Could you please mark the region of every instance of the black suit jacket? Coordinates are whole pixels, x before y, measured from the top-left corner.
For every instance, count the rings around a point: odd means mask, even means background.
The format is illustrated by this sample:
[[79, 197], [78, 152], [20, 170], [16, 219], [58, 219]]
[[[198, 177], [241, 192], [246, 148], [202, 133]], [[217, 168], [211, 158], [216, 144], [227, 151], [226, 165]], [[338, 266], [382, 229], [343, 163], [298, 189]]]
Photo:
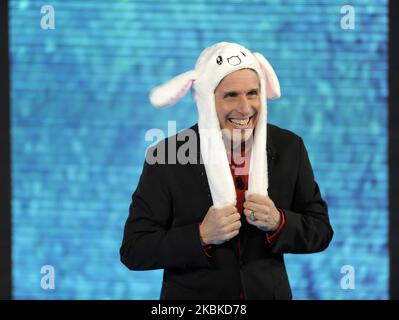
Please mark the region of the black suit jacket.
[[[305, 147], [301, 138], [290, 131], [268, 124], [268, 135], [267, 146], [269, 170], [269, 195], [277, 207], [283, 209], [285, 216], [285, 225], [275, 242], [271, 245], [266, 240], [265, 233], [255, 227], [250, 225], [243, 218], [239, 236], [220, 245], [213, 245], [209, 257], [205, 254], [200, 242], [199, 227], [209, 208], [213, 204], [203, 164], [149, 164], [145, 162], [138, 186], [132, 197], [129, 216], [126, 222], [123, 241], [120, 251], [121, 260], [130, 270], [164, 269], [161, 299], [239, 299], [241, 291], [247, 299], [291, 299], [292, 295], [284, 263], [283, 253], [310, 253], [324, 250], [329, 244], [334, 233], [329, 222], [326, 203], [322, 198], [311, 167]], [[167, 151], [167, 143], [176, 143], [178, 149], [184, 142], [172, 136], [150, 149], [149, 153], [157, 154], [161, 150]], [[200, 160], [199, 137], [195, 155], [196, 160]], [[198, 125], [191, 127], [198, 137]], [[236, 244], [240, 241], [240, 251]]]

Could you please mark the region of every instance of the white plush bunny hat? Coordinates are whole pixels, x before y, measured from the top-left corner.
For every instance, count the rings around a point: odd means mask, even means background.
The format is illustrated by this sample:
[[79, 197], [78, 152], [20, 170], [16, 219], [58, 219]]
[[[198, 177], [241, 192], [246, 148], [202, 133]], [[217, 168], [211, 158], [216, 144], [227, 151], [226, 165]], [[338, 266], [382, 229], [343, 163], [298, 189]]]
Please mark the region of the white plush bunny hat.
[[150, 94], [150, 100], [153, 105], [160, 108], [174, 104], [184, 96], [192, 86], [193, 97], [197, 105], [199, 116], [198, 127], [199, 127], [201, 155], [204, 160], [204, 164], [212, 197], [214, 207], [219, 208], [228, 205], [236, 205], [236, 196], [233, 178], [230, 171], [228, 158], [223, 140], [222, 133], [216, 111], [214, 91], [223, 78], [234, 71], [247, 68], [252, 69], [256, 72], [260, 80], [261, 89], [261, 108], [256, 125], [250, 163], [248, 194], [255, 193], [267, 196], [268, 181], [266, 143], [267, 139], [267, 98], [272, 99], [280, 97], [280, 87], [278, 79], [272, 67], [263, 55], [259, 53], [253, 53], [241, 45], [233, 43], [221, 42], [204, 49], [196, 62], [195, 69], [179, 75], [154, 89]]

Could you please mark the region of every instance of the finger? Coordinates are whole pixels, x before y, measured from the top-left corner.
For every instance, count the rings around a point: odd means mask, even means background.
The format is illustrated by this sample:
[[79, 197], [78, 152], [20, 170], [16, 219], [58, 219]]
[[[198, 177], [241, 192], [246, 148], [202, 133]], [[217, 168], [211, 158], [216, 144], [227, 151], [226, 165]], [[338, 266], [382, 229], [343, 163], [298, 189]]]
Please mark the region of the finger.
[[265, 205], [257, 203], [250, 201], [246, 201], [245, 203], [244, 201], [243, 208], [246, 209], [247, 209], [251, 211], [260, 212], [265, 212], [265, 213], [269, 211], [269, 207]]
[[267, 222], [260, 220], [251, 221], [249, 217], [246, 217], [247, 222], [252, 225], [256, 227], [261, 228], [261, 227], [266, 229], [269, 230], [271, 229], [271, 227]]
[[249, 217], [252, 211], [253, 210], [248, 209], [244, 209], [243, 212], [246, 217]]
[[266, 222], [261, 220], [255, 220], [253, 223], [254, 226], [259, 227], [266, 227], [268, 226]]
[[227, 234], [226, 233], [225, 240], [229, 240], [233, 238], [239, 234], [239, 230], [235, 230], [231, 232]]
[[254, 193], [252, 193], [245, 197], [246, 200], [249, 201], [253, 201], [259, 203], [267, 204], [269, 202], [270, 198], [267, 196], [262, 195]]
[[246, 220], [247, 222], [252, 225], [255, 225], [254, 223], [256, 222], [254, 221], [252, 221], [249, 217], [248, 215], [246, 218]]
[[224, 218], [226, 220], [222, 221], [225, 223], [223, 224], [229, 225], [235, 222], [240, 220], [241, 216], [238, 212], [235, 212], [235, 213], [231, 215]]
[[[269, 212], [255, 211], [254, 209], [256, 220], [254, 221], [259, 221], [265, 223], [270, 223], [271, 219], [270, 213]], [[244, 214], [248, 220], [249, 218], [250, 220], [250, 216], [252, 212], [252, 210], [244, 209]]]
[[241, 225], [241, 222], [239, 221], [238, 221], [234, 222], [234, 223], [230, 225], [230, 232], [233, 231], [240, 229]]
[[[259, 211], [254, 212], [255, 214], [256, 221], [255, 219], [253, 222], [258, 222], [257, 223], [257, 224], [262, 223], [269, 223], [270, 219], [268, 214], [263, 213]], [[244, 215], [246, 216], [247, 222], [248, 220], [248, 219], [252, 222], [252, 221], [250, 218], [251, 214], [253, 211], [251, 210], [244, 209]], [[250, 223], [252, 224], [256, 225], [254, 223]]]
[[228, 216], [235, 213], [236, 211], [237, 213], [237, 209], [236, 207], [232, 205], [228, 205], [228, 206], [222, 208], [222, 211], [224, 216]]
[[259, 211], [254, 210], [244, 209], [244, 211], [243, 211], [246, 218], [250, 218], [252, 212], [256, 213], [255, 214], [256, 220], [258, 220], [267, 221], [268, 219], [269, 214], [258, 210]]
[[261, 219], [258, 219], [253, 222], [253, 225], [257, 227], [262, 227], [270, 229], [272, 229], [273, 225], [274, 225], [273, 221], [267, 218], [265, 220]]
[[266, 200], [266, 196], [263, 196], [257, 193], [251, 193], [245, 197], [245, 200], [250, 201], [252, 201], [262, 203], [266, 203], [267, 199]]
[[226, 235], [234, 231], [239, 230], [241, 226], [241, 222], [240, 221], [236, 221], [238, 222], [235, 222], [223, 228], [223, 231]]
[[249, 217], [252, 211], [253, 210], [245, 209], [244, 208], [243, 212], [246, 217]]
[[244, 209], [244, 215], [247, 217], [249, 217], [253, 211], [255, 214], [255, 216], [257, 220], [262, 220], [266, 221], [269, 219], [270, 213], [268, 209], [266, 208], [261, 209], [263, 210], [256, 210]]

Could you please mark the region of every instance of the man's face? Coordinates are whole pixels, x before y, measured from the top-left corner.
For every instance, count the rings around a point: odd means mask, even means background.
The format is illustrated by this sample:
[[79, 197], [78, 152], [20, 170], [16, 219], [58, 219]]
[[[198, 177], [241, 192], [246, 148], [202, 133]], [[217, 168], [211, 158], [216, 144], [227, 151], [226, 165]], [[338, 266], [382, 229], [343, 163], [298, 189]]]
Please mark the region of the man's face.
[[241, 69], [230, 74], [223, 78], [215, 90], [215, 99], [216, 109], [221, 129], [227, 129], [231, 137], [235, 137], [239, 132], [240, 141], [243, 142], [251, 137], [259, 116], [261, 106], [259, 80], [256, 72], [250, 69]]

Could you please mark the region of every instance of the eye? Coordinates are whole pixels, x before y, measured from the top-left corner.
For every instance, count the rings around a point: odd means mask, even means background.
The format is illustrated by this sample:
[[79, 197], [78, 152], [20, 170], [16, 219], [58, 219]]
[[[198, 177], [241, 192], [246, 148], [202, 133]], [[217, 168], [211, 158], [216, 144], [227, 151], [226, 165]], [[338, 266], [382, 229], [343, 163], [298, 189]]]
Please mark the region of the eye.
[[240, 52], [244, 55], [242, 56], [246, 57], [245, 53], [241, 51]]
[[218, 56], [216, 60], [216, 63], [219, 65], [221, 65], [223, 62], [222, 56]]
[[224, 94], [224, 98], [234, 98], [238, 96], [237, 92], [228, 92]]
[[258, 95], [258, 90], [254, 90], [256, 89], [252, 90], [248, 92], [248, 96], [255, 97], [259, 96]]

